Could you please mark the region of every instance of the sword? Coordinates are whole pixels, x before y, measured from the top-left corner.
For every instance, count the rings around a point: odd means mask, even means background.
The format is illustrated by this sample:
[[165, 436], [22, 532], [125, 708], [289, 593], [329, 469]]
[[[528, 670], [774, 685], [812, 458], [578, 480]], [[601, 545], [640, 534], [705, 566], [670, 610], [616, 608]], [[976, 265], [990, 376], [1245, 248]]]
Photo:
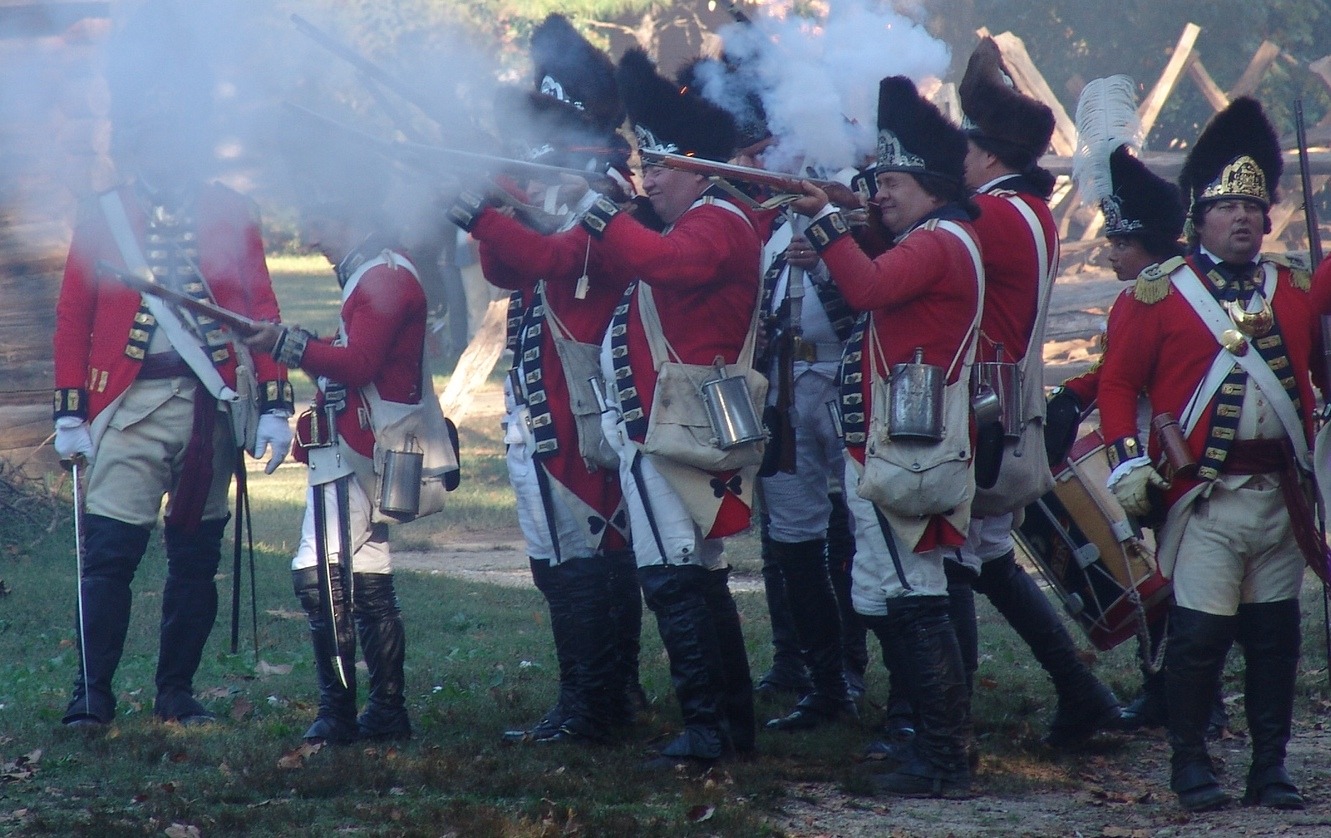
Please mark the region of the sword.
[[339, 681], [344, 688], [349, 688], [349, 678], [344, 665], [344, 657], [337, 628], [338, 603], [333, 594], [332, 579], [327, 540], [327, 515], [324, 485], [313, 486], [312, 498], [315, 535], [315, 545], [317, 578], [320, 594], [320, 609], [332, 638], [334, 654], [333, 664]]
[[80, 660], [80, 670], [83, 681], [83, 693], [86, 702], [89, 693], [85, 620], [85, 606], [82, 588], [82, 581], [86, 556], [84, 542], [84, 508], [85, 498], [81, 485], [86, 459], [83, 454], [76, 454], [71, 458], [61, 460], [61, 465], [71, 471], [74, 508], [74, 532], [76, 544], [76, 592], [77, 614]]

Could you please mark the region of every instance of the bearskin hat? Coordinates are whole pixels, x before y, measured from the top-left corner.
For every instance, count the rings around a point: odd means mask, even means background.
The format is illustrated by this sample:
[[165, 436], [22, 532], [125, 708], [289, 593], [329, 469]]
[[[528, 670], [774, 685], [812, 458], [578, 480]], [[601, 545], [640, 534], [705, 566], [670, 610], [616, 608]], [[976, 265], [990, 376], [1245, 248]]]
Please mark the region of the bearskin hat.
[[994, 154], [1013, 158], [1017, 169], [1036, 161], [1047, 149], [1055, 127], [1054, 114], [1048, 106], [1017, 91], [1003, 65], [999, 47], [991, 37], [984, 37], [970, 56], [967, 68], [958, 89], [958, 94], [964, 117], [962, 129], [979, 145]]
[[906, 76], [891, 76], [880, 81], [877, 121], [879, 130], [876, 172], [895, 171], [940, 177], [956, 184], [963, 183], [963, 165], [967, 150], [965, 135], [942, 114], [937, 107], [920, 96], [914, 83]]
[[694, 90], [681, 90], [680, 86], [660, 75], [644, 51], [637, 47], [626, 52], [619, 63], [616, 76], [622, 96], [640, 148], [686, 155], [717, 161], [728, 160], [736, 150], [738, 134], [734, 119], [726, 110], [708, 101]]
[[614, 65], [607, 56], [584, 39], [563, 16], [552, 14], [534, 31], [531, 44], [534, 69], [533, 89], [500, 88], [495, 99], [496, 122], [501, 134], [518, 149], [517, 153], [529, 161], [591, 171], [626, 165], [629, 149], [626, 141], [616, 133], [625, 116], [614, 77]]
[[1108, 158], [1114, 192], [1100, 201], [1105, 218], [1104, 234], [1108, 237], [1121, 236], [1139, 236], [1147, 243], [1148, 249], [1158, 250], [1177, 241], [1183, 232], [1185, 213], [1177, 186], [1153, 173], [1143, 162], [1131, 153], [1129, 146], [1125, 144], [1115, 149]]
[[737, 145], [741, 149], [747, 149], [772, 136], [767, 121], [767, 114], [755, 84], [757, 80], [740, 65], [728, 56], [723, 54], [722, 59], [698, 58], [683, 67], [675, 77], [681, 89], [693, 91], [726, 110], [734, 118], [738, 131]]
[[113, 124], [113, 141], [115, 148], [122, 150], [137, 143], [141, 137], [151, 135], [159, 142], [205, 144], [210, 133], [215, 76], [202, 45], [174, 3], [154, 0], [135, 11], [112, 37], [107, 46], [106, 78], [110, 97], [110, 117]]
[[608, 133], [617, 129], [624, 121], [624, 110], [615, 81], [615, 66], [608, 56], [585, 39], [563, 15], [551, 14], [532, 32], [531, 43], [535, 87], [539, 93], [570, 104], [585, 114], [598, 129]]
[[1283, 170], [1283, 162], [1278, 138], [1259, 102], [1249, 97], [1240, 97], [1210, 120], [1187, 157], [1179, 177], [1179, 185], [1191, 208], [1218, 200], [1239, 198], [1255, 201], [1267, 208], [1278, 199], [1278, 182]]

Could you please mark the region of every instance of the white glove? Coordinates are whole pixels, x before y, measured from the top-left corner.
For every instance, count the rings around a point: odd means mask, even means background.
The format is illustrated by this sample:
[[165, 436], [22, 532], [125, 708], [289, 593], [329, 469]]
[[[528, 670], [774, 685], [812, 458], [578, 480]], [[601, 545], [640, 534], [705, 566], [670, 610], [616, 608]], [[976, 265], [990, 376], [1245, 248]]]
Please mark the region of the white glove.
[[1127, 514], [1136, 517], [1146, 516], [1152, 510], [1147, 487], [1153, 485], [1163, 490], [1170, 488], [1170, 483], [1159, 474], [1145, 457], [1141, 457], [1137, 463], [1130, 466], [1111, 480], [1109, 487]]
[[265, 474], [272, 474], [288, 455], [292, 444], [293, 436], [287, 416], [283, 413], [264, 413], [258, 420], [256, 444], [256, 459], [261, 459], [266, 450], [271, 449], [271, 456], [265, 468]]
[[93, 454], [93, 446], [88, 426], [86, 421], [72, 416], [64, 416], [57, 419], [55, 423], [56, 428], [54, 442], [54, 447], [62, 460], [69, 460], [79, 455], [83, 456], [86, 460], [91, 461]]

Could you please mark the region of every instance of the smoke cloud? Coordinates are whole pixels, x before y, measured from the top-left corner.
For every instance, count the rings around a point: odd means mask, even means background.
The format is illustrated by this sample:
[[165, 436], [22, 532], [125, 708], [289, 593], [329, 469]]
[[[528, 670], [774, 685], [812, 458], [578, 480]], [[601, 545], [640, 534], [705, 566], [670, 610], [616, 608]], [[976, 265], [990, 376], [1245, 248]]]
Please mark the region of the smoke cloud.
[[766, 115], [767, 126], [775, 140], [763, 154], [764, 164], [771, 169], [789, 171], [798, 163], [833, 170], [861, 164], [875, 149], [878, 81], [886, 76], [907, 75], [918, 83], [942, 75], [950, 61], [950, 49], [914, 20], [866, 0], [840, 0], [828, 4], [825, 18], [796, 16], [789, 1], [765, 7], [753, 23], [728, 26], [720, 32], [731, 73], [715, 63], [701, 73], [703, 95], [731, 111], [743, 125], [754, 118], [753, 104], [745, 96], [756, 91]]

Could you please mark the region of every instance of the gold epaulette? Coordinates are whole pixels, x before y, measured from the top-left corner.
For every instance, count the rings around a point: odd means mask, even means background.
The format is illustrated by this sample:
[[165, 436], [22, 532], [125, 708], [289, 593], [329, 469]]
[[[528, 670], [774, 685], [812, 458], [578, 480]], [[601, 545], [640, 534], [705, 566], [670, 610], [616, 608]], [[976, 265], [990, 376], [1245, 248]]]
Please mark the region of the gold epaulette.
[[1133, 292], [1134, 298], [1143, 303], [1152, 304], [1159, 302], [1169, 295], [1172, 285], [1168, 277], [1177, 269], [1185, 263], [1184, 257], [1176, 256], [1161, 263], [1152, 264], [1146, 268], [1138, 275]]
[[1310, 288], [1312, 270], [1310, 260], [1307, 255], [1299, 253], [1262, 253], [1258, 261], [1268, 261], [1272, 263], [1289, 269], [1291, 283], [1296, 289], [1307, 292]]

